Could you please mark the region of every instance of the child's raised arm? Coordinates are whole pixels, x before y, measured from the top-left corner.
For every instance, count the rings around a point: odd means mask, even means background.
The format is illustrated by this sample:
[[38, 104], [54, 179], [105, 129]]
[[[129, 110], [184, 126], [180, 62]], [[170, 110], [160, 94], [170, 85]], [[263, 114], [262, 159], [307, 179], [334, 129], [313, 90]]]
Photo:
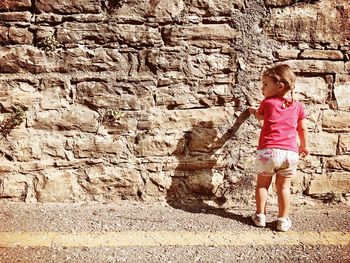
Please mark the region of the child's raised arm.
[[258, 113], [258, 109], [255, 107], [250, 107], [249, 110], [250, 114], [256, 116], [254, 117], [258, 120], [261, 127], [263, 126], [263, 115], [262, 115]]

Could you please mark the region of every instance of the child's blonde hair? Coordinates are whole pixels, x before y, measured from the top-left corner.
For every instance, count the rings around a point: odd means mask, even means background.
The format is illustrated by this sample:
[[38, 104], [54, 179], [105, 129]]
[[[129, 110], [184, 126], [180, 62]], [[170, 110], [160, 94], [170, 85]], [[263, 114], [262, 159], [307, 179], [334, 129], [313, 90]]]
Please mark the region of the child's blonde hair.
[[288, 90], [293, 90], [295, 87], [296, 76], [288, 64], [279, 64], [267, 69], [263, 72], [263, 76], [269, 76], [277, 82], [282, 82]]
[[[267, 69], [263, 72], [263, 76], [268, 76], [272, 78], [276, 83], [280, 82], [283, 83], [287, 91], [291, 91], [292, 102], [294, 102], [293, 93], [294, 87], [295, 89], [296, 76], [288, 64], [279, 64], [274, 66]], [[290, 106], [288, 102], [286, 106]]]

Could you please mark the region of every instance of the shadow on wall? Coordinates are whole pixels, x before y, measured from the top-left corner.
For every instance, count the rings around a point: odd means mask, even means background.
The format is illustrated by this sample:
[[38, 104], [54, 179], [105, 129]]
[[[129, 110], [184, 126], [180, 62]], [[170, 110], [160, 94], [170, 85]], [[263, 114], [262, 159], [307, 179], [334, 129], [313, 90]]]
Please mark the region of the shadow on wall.
[[205, 203], [205, 201], [213, 201], [221, 206], [227, 200], [220, 188], [218, 181], [222, 182], [222, 178], [216, 178], [213, 168], [217, 165], [218, 160], [216, 157], [216, 152], [223, 147], [226, 142], [233, 137], [241, 125], [250, 115], [248, 110], [244, 110], [237, 118], [234, 124], [222, 137], [218, 138], [216, 130], [212, 121], [203, 121], [192, 127], [192, 129], [185, 132], [184, 137], [179, 140], [177, 147], [173, 154], [178, 160], [178, 165], [175, 170], [171, 185], [167, 191], [166, 198], [168, 204], [174, 208], [192, 212], [210, 211], [221, 216], [231, 218], [240, 221], [247, 221], [240, 216], [225, 212], [223, 209], [218, 209]]

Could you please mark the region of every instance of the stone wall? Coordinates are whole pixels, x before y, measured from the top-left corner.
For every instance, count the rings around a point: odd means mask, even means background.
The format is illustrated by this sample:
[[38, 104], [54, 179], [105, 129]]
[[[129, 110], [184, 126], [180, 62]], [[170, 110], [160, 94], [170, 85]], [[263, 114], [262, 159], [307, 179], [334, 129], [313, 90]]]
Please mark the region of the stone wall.
[[121, 199], [158, 200], [178, 198], [251, 198], [254, 181], [253, 165], [259, 130], [257, 121], [247, 115], [247, 106], [256, 104], [262, 99], [259, 82], [261, 71], [272, 63], [284, 61], [290, 65], [298, 75], [296, 97], [307, 106], [312, 155], [300, 163], [299, 172], [293, 183], [293, 194], [314, 196], [350, 193], [350, 19], [350, 4], [348, 0], [297, 1], [293, 0], [91, 0], [1, 0], [0, 5], [0, 129], [0, 198], [17, 201], [44, 202], [112, 201]]

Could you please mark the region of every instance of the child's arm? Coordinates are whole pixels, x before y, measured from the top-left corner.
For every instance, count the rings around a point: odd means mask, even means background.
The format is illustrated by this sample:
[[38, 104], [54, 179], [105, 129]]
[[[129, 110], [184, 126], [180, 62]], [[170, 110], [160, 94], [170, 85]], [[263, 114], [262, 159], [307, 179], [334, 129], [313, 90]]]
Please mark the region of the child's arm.
[[249, 110], [250, 114], [255, 116], [255, 117], [259, 122], [260, 126], [263, 126], [263, 115], [262, 115], [258, 113], [258, 109], [254, 107], [250, 107]]
[[299, 154], [302, 156], [300, 157], [305, 157], [309, 154], [308, 141], [308, 132], [306, 123], [306, 119], [302, 119], [298, 121], [298, 125], [297, 129], [300, 141], [299, 152]]

